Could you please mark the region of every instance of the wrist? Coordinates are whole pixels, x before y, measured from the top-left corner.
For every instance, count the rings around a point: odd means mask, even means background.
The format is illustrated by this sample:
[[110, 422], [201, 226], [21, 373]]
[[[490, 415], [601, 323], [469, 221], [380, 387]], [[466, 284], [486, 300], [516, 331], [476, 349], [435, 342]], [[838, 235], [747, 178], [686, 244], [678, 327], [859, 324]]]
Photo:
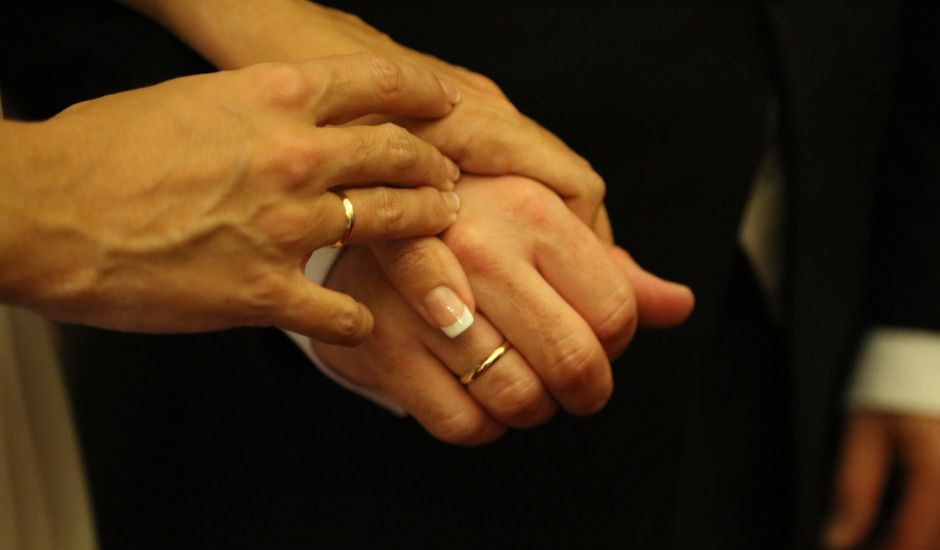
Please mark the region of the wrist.
[[68, 188], [78, 183], [65, 174], [75, 173], [72, 150], [79, 141], [62, 140], [62, 131], [55, 122], [26, 123], [3, 121], [0, 130], [0, 262], [0, 302], [29, 307], [40, 307], [68, 289], [75, 289], [83, 266], [89, 263], [80, 261], [88, 247], [77, 246], [74, 230], [74, 213], [68, 210], [69, 199], [61, 200]]
[[303, 0], [262, 0], [247, 2], [240, 0], [122, 0], [127, 4], [164, 25], [220, 69], [235, 69], [262, 62], [296, 62], [319, 57], [371, 51], [390, 54], [400, 47], [389, 38], [352, 15]]

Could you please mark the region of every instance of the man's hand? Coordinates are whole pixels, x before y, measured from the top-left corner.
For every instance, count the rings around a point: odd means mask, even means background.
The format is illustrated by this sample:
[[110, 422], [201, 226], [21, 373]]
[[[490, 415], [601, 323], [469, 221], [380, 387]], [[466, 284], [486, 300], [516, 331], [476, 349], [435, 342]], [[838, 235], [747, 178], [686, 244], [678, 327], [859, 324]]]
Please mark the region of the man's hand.
[[[306, 282], [300, 269], [313, 250], [337, 241], [344, 233], [346, 217], [341, 199], [329, 190], [342, 187], [356, 208], [356, 220], [350, 243], [436, 234], [454, 222], [459, 202], [451, 190], [460, 170], [437, 150], [398, 126], [330, 127], [370, 113], [432, 117], [448, 115], [457, 99], [454, 88], [427, 71], [372, 54], [357, 54], [297, 64], [261, 65], [238, 71], [184, 78], [79, 104], [43, 124], [5, 124], [2, 139], [12, 152], [0, 189], [0, 216], [4, 237], [0, 297], [58, 320], [118, 329], [165, 332], [210, 330], [245, 325], [275, 325], [314, 337], [348, 344], [362, 339], [372, 328], [372, 315], [353, 299]], [[419, 188], [366, 187], [377, 183]]]
[[[534, 181], [515, 177], [485, 178], [465, 176], [457, 188], [462, 199], [461, 219], [444, 234], [443, 241], [457, 255], [473, 293], [458, 287], [455, 292], [477, 316], [471, 328], [453, 340], [428, 325], [407, 302], [417, 302], [435, 283], [414, 275], [448, 260], [435, 239], [401, 244], [392, 243], [373, 246], [389, 278], [374, 276], [379, 267], [369, 250], [357, 246], [347, 250], [334, 267], [325, 285], [360, 299], [376, 314], [376, 330], [361, 346], [352, 349], [314, 343], [316, 354], [341, 375], [362, 386], [375, 390], [402, 406], [434, 435], [452, 443], [477, 444], [499, 437], [507, 427], [530, 427], [547, 421], [559, 406], [577, 415], [599, 411], [612, 393], [609, 357], [624, 351], [639, 321], [648, 316], [651, 324], [665, 326], [681, 322], [692, 310], [692, 294], [687, 288], [665, 282], [641, 270], [624, 252], [601, 243], [554, 194]], [[505, 338], [514, 346], [491, 370], [464, 388], [457, 378], [482, 362]], [[388, 279], [405, 290], [399, 295]], [[629, 277], [639, 283], [635, 292]]]
[[894, 461], [899, 461], [904, 473], [904, 481], [902, 497], [894, 518], [885, 548], [892, 550], [940, 550], [940, 418], [904, 415], [861, 410], [854, 413], [849, 421], [843, 443], [836, 490], [836, 509], [826, 534], [826, 543], [829, 548], [845, 549], [858, 547], [866, 538], [878, 511], [890, 467]]
[[467, 172], [488, 175], [522, 175], [542, 182], [561, 196], [574, 212], [606, 242], [612, 243], [612, 236], [602, 202], [605, 190], [604, 182], [588, 163], [550, 132], [519, 112], [493, 82], [484, 76], [398, 44], [355, 16], [301, 0], [273, 0], [250, 2], [238, 0], [122, 0], [167, 26], [208, 59], [221, 68], [235, 68], [266, 61], [297, 61], [327, 55], [372, 51], [425, 68], [457, 84], [462, 94], [462, 102], [450, 117], [433, 122], [407, 117], [393, 120], [435, 146]]

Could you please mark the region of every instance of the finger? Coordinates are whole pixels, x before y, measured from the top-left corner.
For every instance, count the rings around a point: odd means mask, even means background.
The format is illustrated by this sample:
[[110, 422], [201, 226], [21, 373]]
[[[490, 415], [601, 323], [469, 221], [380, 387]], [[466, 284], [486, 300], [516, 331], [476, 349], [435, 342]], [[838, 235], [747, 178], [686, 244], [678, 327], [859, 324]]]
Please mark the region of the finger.
[[503, 270], [469, 275], [477, 300], [478, 308], [525, 358], [560, 405], [571, 413], [583, 415], [595, 413], [604, 406], [611, 395], [613, 384], [610, 366], [603, 349], [586, 322], [555, 291], [531, 265], [520, 261], [517, 265], [508, 266]]
[[[398, 365], [407, 365], [409, 372], [407, 376], [399, 376], [389, 383], [388, 389], [405, 407], [414, 418], [435, 437], [449, 443], [463, 445], [477, 445], [493, 441], [505, 433], [505, 427], [490, 417], [443, 365], [426, 351], [427, 355], [416, 355], [399, 360]], [[420, 384], [414, 384], [420, 378]]]
[[[434, 328], [441, 330], [443, 337], [429, 338], [427, 345], [434, 354], [458, 378], [481, 363], [504, 339], [483, 317], [476, 321], [473, 315], [473, 296], [462, 268], [450, 249], [438, 238], [421, 238], [378, 243], [371, 247], [386, 276], [405, 301]], [[540, 381], [518, 352], [510, 350], [484, 375], [465, 388], [487, 412], [500, 423], [519, 428], [529, 427], [543, 423], [552, 417], [557, 407]]]
[[354, 126], [339, 128], [321, 128], [315, 130], [319, 147], [324, 150], [317, 168], [326, 176], [324, 180], [328, 187], [347, 186], [360, 186], [368, 184], [394, 184], [398, 186], [431, 186], [450, 191], [461, 174], [456, 165], [431, 145], [421, 140], [403, 128], [392, 124], [383, 124], [378, 126]]
[[317, 354], [345, 377], [404, 408], [430, 432], [436, 437], [454, 444], [479, 444], [494, 440], [503, 434], [506, 428], [494, 420], [464, 389], [456, 378], [425, 347], [426, 337], [444, 337], [426, 325], [388, 284], [371, 253], [361, 247], [352, 247], [340, 259], [330, 276], [330, 284], [350, 293], [368, 305], [377, 319], [376, 330], [361, 346], [353, 350], [317, 344]]
[[859, 544], [867, 534], [878, 507], [883, 486], [887, 475], [890, 459], [890, 436], [883, 416], [866, 413], [856, 413], [850, 418], [843, 441], [837, 481], [835, 511], [825, 532], [825, 542], [828, 548], [837, 549], [852, 548]]
[[639, 325], [645, 328], [669, 328], [682, 323], [691, 315], [695, 301], [694, 294], [687, 286], [664, 280], [640, 267], [624, 249], [614, 246], [609, 249], [610, 255], [623, 269], [632, 284], [636, 299]]
[[906, 473], [906, 479], [902, 501], [898, 510], [891, 542], [887, 546], [892, 550], [933, 550], [940, 549], [940, 419], [930, 418], [902, 417], [896, 419], [901, 433], [900, 452]]
[[602, 204], [599, 210], [594, 226], [594, 233], [602, 243], [609, 245], [614, 245], [614, 238], [613, 231], [606, 207]]
[[273, 315], [271, 324], [280, 328], [292, 331], [320, 341], [344, 345], [356, 345], [372, 332], [374, 321], [372, 314], [366, 307], [347, 295], [324, 288], [309, 282], [298, 272], [288, 290], [284, 306], [279, 308]]
[[940, 548], [940, 495], [940, 484], [937, 480], [937, 472], [910, 471], [904, 490], [903, 502], [898, 512], [895, 530], [887, 547], [892, 550], [935, 550]]
[[[420, 346], [412, 346], [398, 342], [389, 342], [382, 339], [373, 342], [371, 338], [361, 347], [373, 352], [368, 359], [358, 362], [347, 354], [348, 349], [322, 344], [316, 345], [316, 355], [334, 370], [353, 381], [357, 376], [349, 376], [349, 372], [358, 372], [358, 377], [371, 379], [369, 390], [404, 409], [433, 436], [448, 443], [460, 445], [477, 445], [490, 442], [505, 434], [506, 428], [489, 416], [486, 412], [463, 388], [450, 372], [434, 358], [428, 350]], [[427, 330], [423, 326], [415, 325], [416, 331]], [[396, 332], [396, 336], [410, 333], [406, 330]], [[408, 321], [399, 319], [401, 325], [408, 326]], [[364, 375], [367, 371], [379, 371]]]
[[320, 226], [310, 233], [310, 240], [306, 245], [306, 252], [341, 241], [345, 244], [355, 244], [439, 234], [456, 221], [460, 198], [452, 191], [439, 191], [428, 187], [417, 189], [398, 189], [383, 187], [373, 188], [351, 189], [344, 192], [349, 202], [344, 201], [339, 195], [327, 193], [318, 198], [317, 207], [318, 219], [322, 221]]
[[455, 338], [473, 326], [475, 305], [469, 283], [459, 262], [448, 247], [439, 238], [423, 238], [405, 239], [375, 243], [370, 247], [387, 278], [410, 306], [431, 326], [442, 331], [448, 338]]
[[562, 197], [576, 216], [590, 227], [594, 227], [605, 193], [605, 183], [587, 161], [569, 148], [555, 136], [524, 116], [514, 112], [488, 112], [479, 116], [472, 116], [476, 112], [469, 110], [431, 123], [415, 119], [398, 122], [423, 139], [435, 144], [442, 153], [455, 160], [464, 171], [485, 175], [523, 175], [540, 181]]
[[374, 113], [415, 117], [441, 117], [451, 112], [460, 99], [459, 90], [450, 82], [439, 78], [430, 71], [374, 53], [362, 53], [350, 55], [321, 58], [301, 65], [316, 92], [317, 101], [312, 106], [314, 116], [318, 124], [339, 124], [358, 117]]
[[[556, 413], [557, 405], [540, 379], [517, 350], [510, 348], [487, 370], [464, 387], [470, 394], [498, 422], [516, 428], [527, 428], [545, 423]], [[444, 337], [431, 338], [428, 342], [428, 347], [457, 378], [477, 368], [499, 346], [504, 342], [504, 338], [481, 314], [472, 328], [455, 341]]]
[[624, 351], [635, 333], [637, 320], [636, 301], [630, 281], [623, 271], [605, 252], [605, 248], [586, 226], [572, 221], [571, 226], [540, 243], [535, 249], [535, 261], [537, 268], [547, 282], [585, 320], [604, 347], [609, 357], [618, 356]]

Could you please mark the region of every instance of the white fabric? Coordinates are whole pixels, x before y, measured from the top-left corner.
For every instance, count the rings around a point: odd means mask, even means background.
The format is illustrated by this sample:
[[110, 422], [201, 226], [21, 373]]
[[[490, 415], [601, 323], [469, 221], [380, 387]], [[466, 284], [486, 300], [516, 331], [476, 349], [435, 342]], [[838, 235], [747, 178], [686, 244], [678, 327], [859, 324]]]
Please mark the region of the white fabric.
[[[287, 335], [305, 354], [322, 373], [339, 385], [369, 400], [399, 416], [407, 416], [406, 411], [390, 399], [373, 390], [361, 386], [343, 377], [316, 355], [307, 337], [290, 331], [284, 331]], [[322, 285], [339, 255], [340, 249], [324, 248], [315, 252], [308, 261], [305, 270], [306, 279]]]
[[[940, 333], [916, 330], [916, 336], [905, 330], [880, 328], [867, 335], [853, 381], [848, 392], [850, 405], [854, 407], [868, 407], [914, 414], [940, 414]], [[782, 266], [783, 215], [780, 206], [783, 200], [783, 183], [777, 147], [769, 146], [759, 169], [742, 221], [739, 242], [750, 260], [773, 311], [778, 312], [780, 281]], [[323, 373], [337, 383], [400, 416], [406, 416], [406, 411], [387, 398], [344, 378], [315, 355], [307, 338], [291, 332], [286, 333]], [[313, 255], [306, 267], [307, 278], [319, 284], [324, 281], [338, 255], [335, 249], [322, 249]]]
[[[884, 327], [873, 330], [866, 335], [853, 378], [848, 391], [848, 403], [855, 408], [867, 407], [912, 414], [940, 414], [940, 333], [928, 331], [914, 331]], [[785, 233], [784, 196], [784, 183], [774, 129], [777, 117], [775, 104], [771, 103], [768, 108], [771, 130], [763, 159], [756, 175], [751, 196], [745, 208], [739, 232], [739, 243], [749, 259], [772, 312], [777, 316], [780, 312], [780, 283], [783, 272], [783, 241]]]
[[781, 314], [781, 279], [784, 272], [783, 266], [784, 212], [785, 199], [783, 195], [784, 189], [778, 147], [774, 145], [769, 145], [759, 166], [752, 192], [743, 213], [738, 236], [739, 244], [744, 251], [751, 265], [772, 314], [779, 319]]
[[876, 327], [868, 334], [860, 355], [848, 396], [849, 408], [866, 408], [918, 415], [940, 416], [940, 336], [931, 331], [890, 327]]
[[[848, 392], [850, 405], [854, 407], [868, 407], [914, 414], [940, 414], [940, 333], [923, 331], [915, 332], [881, 327], [867, 335], [853, 381]], [[739, 242], [750, 261], [773, 314], [779, 315], [781, 279], [783, 272], [784, 209], [785, 205], [783, 174], [776, 139], [777, 107], [772, 101], [768, 106], [769, 131], [764, 156], [756, 174], [752, 192], [743, 214], [738, 237]], [[316, 357], [307, 338], [288, 332], [290, 337], [322, 372], [337, 383], [400, 416], [406, 416], [406, 411], [385, 397], [349, 381]], [[324, 249], [314, 254], [306, 266], [307, 278], [319, 284], [324, 281], [338, 255], [336, 250]]]
[[0, 548], [7, 550], [91, 550], [96, 547], [92, 520], [75, 436], [62, 383], [52, 350], [47, 327], [43, 320], [29, 313], [0, 306]]
[[[41, 319], [29, 313], [0, 306], [0, 548], [7, 550], [93, 550], [96, 546], [88, 500], [75, 436], [65, 395], [52, 349], [47, 327]], [[0, 100], [0, 120], [4, 114]]]

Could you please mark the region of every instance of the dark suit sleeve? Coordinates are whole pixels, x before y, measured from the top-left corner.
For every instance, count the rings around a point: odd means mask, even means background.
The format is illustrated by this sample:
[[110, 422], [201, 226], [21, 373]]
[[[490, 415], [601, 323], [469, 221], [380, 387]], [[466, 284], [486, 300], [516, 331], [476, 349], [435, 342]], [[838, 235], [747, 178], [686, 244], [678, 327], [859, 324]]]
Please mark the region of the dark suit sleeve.
[[903, 45], [900, 51], [898, 101], [895, 126], [887, 145], [889, 156], [881, 190], [877, 199], [871, 293], [873, 323], [917, 327], [940, 330], [940, 4], [933, 0], [909, 3], [901, 32]]

